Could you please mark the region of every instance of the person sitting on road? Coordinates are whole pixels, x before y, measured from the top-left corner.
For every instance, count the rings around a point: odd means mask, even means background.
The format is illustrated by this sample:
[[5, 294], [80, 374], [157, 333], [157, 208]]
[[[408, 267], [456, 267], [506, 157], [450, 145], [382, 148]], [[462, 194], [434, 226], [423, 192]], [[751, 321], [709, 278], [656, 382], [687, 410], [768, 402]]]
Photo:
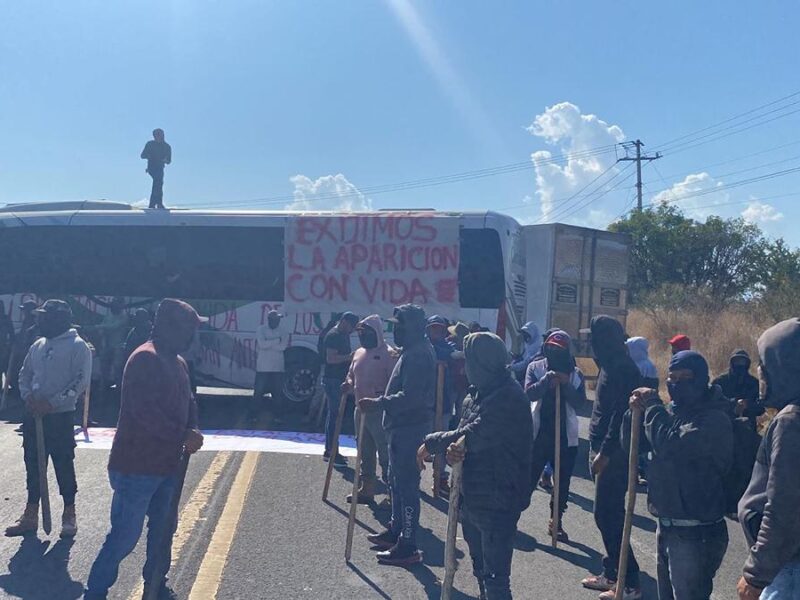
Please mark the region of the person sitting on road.
[[724, 396], [733, 402], [735, 413], [739, 416], [747, 417], [755, 430], [757, 418], [764, 413], [765, 409], [759, 399], [759, 385], [758, 380], [750, 374], [751, 359], [745, 349], [737, 349], [730, 358], [729, 371], [713, 380], [713, 384], [720, 387]]
[[[342, 314], [336, 325], [326, 334], [323, 341], [324, 359], [323, 385], [327, 402], [327, 414], [325, 428], [325, 448], [322, 460], [326, 462], [330, 459], [334, 441], [336, 422], [342, 397], [341, 387], [346, 378], [353, 355], [350, 339], [352, 333], [359, 321], [356, 315], [349, 311]], [[347, 460], [340, 453], [332, 458], [336, 467], [347, 467]]]
[[671, 347], [671, 351], [673, 355], [681, 351], [686, 351], [691, 350], [691, 341], [689, 337], [684, 334], [679, 334], [667, 341]]
[[416, 452], [425, 435], [431, 431], [435, 404], [436, 363], [433, 349], [425, 336], [426, 319], [424, 310], [419, 306], [408, 304], [394, 309], [394, 343], [402, 349], [384, 394], [377, 398], [361, 398], [358, 403], [359, 409], [365, 412], [384, 410], [383, 423], [389, 449], [390, 486], [392, 508], [392, 518], [386, 530], [367, 536], [368, 540], [384, 551], [378, 552], [377, 557], [382, 564], [408, 566], [423, 561], [422, 552], [417, 549], [416, 540], [420, 511], [420, 474], [415, 461]]
[[[425, 469], [425, 461], [430, 455], [446, 453], [450, 465], [463, 461], [462, 497], [462, 531], [469, 548], [474, 574], [478, 581], [482, 598], [497, 600], [511, 599], [510, 580], [514, 541], [519, 518], [530, 502], [533, 426], [529, 404], [521, 388], [507, 369], [508, 352], [502, 340], [492, 333], [475, 333], [465, 339], [465, 355], [467, 376], [471, 387], [465, 400], [459, 426], [454, 430], [429, 434], [417, 452], [418, 469]], [[454, 445], [461, 437], [465, 437], [465, 446], [462, 451]]]
[[800, 460], [800, 321], [797, 317], [777, 324], [763, 332], [757, 343], [760, 362], [759, 375], [765, 405], [780, 410], [770, 423], [758, 452], [750, 483], [738, 506], [738, 516], [747, 540], [749, 552], [737, 589], [739, 600], [779, 600], [800, 598], [800, 483], [798, 466]]
[[73, 430], [73, 417], [78, 399], [86, 392], [91, 377], [92, 359], [90, 348], [72, 326], [72, 311], [68, 304], [60, 300], [50, 299], [37, 310], [39, 331], [44, 336], [35, 341], [28, 352], [19, 375], [19, 390], [26, 409], [22, 426], [23, 448], [28, 498], [24, 514], [15, 525], [6, 529], [5, 536], [13, 537], [38, 531], [38, 509], [41, 495], [39, 474], [36, 419], [42, 419], [45, 452], [52, 460], [64, 506], [61, 538], [74, 537], [77, 532], [75, 503], [77, 484], [74, 463], [75, 440]]
[[[532, 362], [528, 367], [525, 383], [525, 393], [532, 406], [534, 440], [531, 469], [532, 493], [547, 463], [555, 464], [555, 418], [556, 388], [560, 386], [561, 412], [561, 452], [559, 480], [560, 487], [559, 510], [560, 515], [558, 537], [566, 542], [569, 538], [563, 528], [563, 515], [567, 507], [571, 479], [577, 457], [579, 440], [579, 426], [577, 413], [586, 403], [585, 387], [583, 374], [577, 366], [570, 350], [571, 339], [564, 331], [554, 331], [543, 344], [543, 357]], [[548, 527], [548, 533], [552, 535], [553, 522], [552, 515]], [[550, 510], [553, 515], [553, 501], [551, 497]]]
[[289, 333], [281, 329], [280, 325], [282, 316], [277, 310], [270, 310], [267, 315], [267, 323], [259, 326], [256, 331], [256, 346], [257, 350], [256, 371], [254, 386], [254, 394], [249, 413], [248, 418], [251, 423], [257, 422], [258, 418], [259, 405], [264, 401], [264, 396], [269, 392], [273, 416], [277, 419], [281, 417], [283, 412], [283, 394], [285, 363], [285, 358], [284, 354], [289, 344]]

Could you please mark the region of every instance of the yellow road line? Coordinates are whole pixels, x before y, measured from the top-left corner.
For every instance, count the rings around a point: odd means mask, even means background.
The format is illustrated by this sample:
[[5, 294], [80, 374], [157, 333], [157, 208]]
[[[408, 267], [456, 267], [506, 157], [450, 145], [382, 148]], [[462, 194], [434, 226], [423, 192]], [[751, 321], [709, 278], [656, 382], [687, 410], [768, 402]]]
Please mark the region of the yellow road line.
[[189, 600], [215, 600], [218, 592], [224, 569], [254, 474], [259, 456], [259, 452], [247, 452], [243, 459], [212, 537], [189, 596]]
[[[191, 496], [184, 506], [179, 519], [179, 523], [173, 541], [171, 566], [173, 567], [177, 564], [184, 546], [191, 536], [195, 526], [201, 520], [201, 514], [207, 505], [214, 490], [216, 483], [233, 455], [230, 451], [218, 452], [206, 472], [194, 490]], [[129, 596], [129, 600], [141, 600], [143, 593], [143, 583], [140, 581]]]

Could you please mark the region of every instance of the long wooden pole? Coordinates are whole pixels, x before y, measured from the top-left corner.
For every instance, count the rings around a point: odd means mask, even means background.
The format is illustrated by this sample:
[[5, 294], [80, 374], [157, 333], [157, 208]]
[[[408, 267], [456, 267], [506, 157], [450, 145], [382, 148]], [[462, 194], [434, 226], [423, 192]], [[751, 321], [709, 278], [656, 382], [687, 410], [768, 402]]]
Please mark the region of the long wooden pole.
[[356, 463], [354, 472], [353, 485], [346, 540], [345, 555], [345, 559], [348, 563], [351, 558], [352, 547], [358, 502], [358, 498], [361, 479], [360, 479], [363, 442], [363, 438], [365, 433], [365, 424], [366, 416], [363, 411], [359, 410]]
[[327, 500], [335, 460], [338, 455], [339, 447], [339, 434], [340, 436], [346, 405], [346, 396], [342, 395], [335, 424], [334, 433], [328, 464], [322, 497], [323, 501]]
[[[437, 362], [437, 379], [436, 396], [435, 419], [435, 431], [443, 431], [443, 410], [445, 375], [445, 364], [442, 362]], [[438, 455], [434, 457], [433, 470], [433, 489], [434, 497], [438, 498], [440, 494], [441, 484], [441, 477], [443, 469], [443, 459]]]
[[[457, 569], [456, 552], [456, 541], [458, 525], [460, 495], [462, 484], [463, 461], [452, 466], [451, 481], [451, 489], [449, 499], [447, 528], [445, 544], [445, 572], [441, 592], [441, 600], [450, 600], [455, 573]], [[465, 437], [461, 436], [454, 444], [460, 449], [465, 448]]]
[[85, 437], [89, 438], [88, 437], [89, 408], [90, 404], [91, 396], [91, 378], [90, 378], [85, 392], [84, 399], [82, 426]]
[[636, 500], [636, 492], [638, 465], [638, 452], [640, 436], [641, 411], [638, 407], [631, 410], [631, 435], [628, 470], [627, 501], [622, 540], [621, 544], [615, 600], [622, 600], [625, 587], [632, 523]]
[[561, 492], [560, 488], [561, 460], [561, 424], [562, 420], [561, 399], [561, 387], [560, 382], [556, 385], [555, 394], [555, 437], [554, 460], [553, 493], [552, 499], [553, 505], [551, 516], [552, 523], [551, 532], [551, 547], [556, 548], [558, 544], [558, 535], [560, 528], [560, 502]]
[[43, 528], [46, 534], [50, 534], [52, 527], [52, 522], [48, 483], [47, 466], [47, 459], [44, 436], [42, 417], [36, 416], [35, 421], [38, 471]]

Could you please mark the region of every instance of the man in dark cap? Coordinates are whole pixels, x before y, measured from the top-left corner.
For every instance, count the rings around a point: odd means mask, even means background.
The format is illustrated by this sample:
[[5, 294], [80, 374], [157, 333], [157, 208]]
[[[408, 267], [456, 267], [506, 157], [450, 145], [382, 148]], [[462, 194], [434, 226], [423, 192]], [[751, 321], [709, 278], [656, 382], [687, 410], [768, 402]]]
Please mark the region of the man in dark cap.
[[435, 405], [435, 391], [436, 371], [434, 350], [425, 336], [426, 320], [424, 310], [419, 306], [408, 304], [394, 309], [394, 343], [403, 349], [394, 368], [384, 395], [378, 398], [361, 398], [357, 404], [362, 411], [384, 410], [383, 424], [389, 449], [389, 461], [392, 514], [390, 525], [385, 531], [367, 536], [370, 541], [384, 551], [377, 554], [378, 561], [385, 564], [408, 566], [422, 561], [422, 553], [416, 548], [416, 532], [419, 523], [420, 501], [420, 474], [416, 462], [416, 453], [426, 434], [431, 431]]
[[40, 500], [36, 418], [42, 418], [45, 451], [52, 460], [64, 506], [61, 537], [73, 537], [77, 532], [75, 501], [77, 490], [74, 462], [73, 414], [78, 400], [85, 392], [90, 381], [92, 362], [90, 348], [72, 327], [72, 312], [68, 304], [60, 300], [48, 300], [37, 311], [41, 336], [31, 347], [24, 361], [19, 377], [19, 390], [26, 409], [22, 427], [28, 497], [25, 512], [15, 525], [6, 529], [5, 536], [16, 536], [36, 532], [38, 528], [38, 508]]
[[737, 415], [747, 417], [755, 429], [757, 419], [765, 410], [759, 399], [759, 387], [758, 380], [750, 374], [751, 359], [745, 349], [737, 349], [730, 358], [729, 371], [715, 379], [712, 384], [720, 387], [723, 395], [734, 403], [734, 409]]
[[709, 371], [707, 362], [699, 353], [681, 350], [671, 358], [666, 382], [671, 402], [670, 408], [661, 403], [656, 389], [640, 388], [634, 391], [629, 405], [644, 412], [644, 432], [649, 443], [652, 458], [648, 468], [648, 509], [658, 522], [657, 537], [657, 570], [659, 598], [711, 598], [714, 577], [723, 559], [728, 543], [727, 526], [724, 517], [726, 510], [725, 480], [733, 462], [733, 434], [729, 403], [717, 386], [709, 386]]
[[738, 516], [749, 547], [749, 554], [737, 587], [739, 600], [783, 600], [800, 596], [800, 479], [797, 472], [800, 461], [800, 332], [800, 319], [792, 318], [777, 324], [764, 332], [757, 343], [760, 362], [759, 373], [762, 397], [766, 405], [779, 411], [770, 424], [758, 452], [750, 483], [739, 504]]
[[[612, 591], [616, 584], [625, 514], [625, 497], [627, 486], [628, 456], [621, 447], [620, 438], [621, 425], [633, 390], [641, 386], [641, 376], [637, 366], [629, 356], [625, 344], [626, 337], [622, 325], [610, 316], [601, 315], [593, 318], [590, 325], [592, 349], [599, 371], [589, 433], [591, 472], [595, 479], [594, 518], [602, 537], [606, 554], [603, 560], [603, 570], [600, 575], [587, 577], [582, 581], [583, 587], [604, 592]], [[629, 553], [626, 580], [626, 588], [623, 592], [623, 600], [637, 600], [642, 597], [639, 585], [639, 567], [631, 549]]]
[[157, 310], [151, 340], [138, 348], [128, 360], [123, 376], [120, 415], [108, 465], [109, 478], [114, 494], [111, 507], [111, 528], [90, 572], [85, 599], [104, 599], [117, 579], [119, 563], [134, 550], [142, 532], [145, 515], [148, 519], [147, 558], [143, 573], [146, 596], [154, 585], [158, 599], [175, 597], [166, 585], [171, 558], [171, 542], [177, 523], [177, 514], [173, 514], [173, 496], [180, 493], [180, 474], [185, 457], [198, 451], [203, 443], [203, 437], [198, 429], [196, 404], [191, 392], [188, 368], [180, 353], [187, 351], [199, 324], [205, 321], [191, 306], [179, 300], [164, 299]]
[[347, 460], [339, 453], [334, 457], [330, 456], [333, 445], [336, 421], [342, 399], [341, 386], [346, 380], [353, 354], [350, 338], [359, 321], [358, 317], [347, 310], [339, 319], [337, 323], [326, 335], [323, 342], [324, 361], [323, 384], [327, 401], [327, 415], [325, 429], [325, 450], [322, 458], [327, 462], [331, 458], [337, 467], [347, 466]]
[[134, 312], [133, 319], [133, 326], [127, 336], [124, 347], [125, 362], [138, 347], [147, 342], [150, 338], [152, 330], [152, 319], [149, 311], [143, 308], [139, 308]]
[[152, 131], [153, 140], [147, 142], [141, 154], [141, 158], [147, 160], [147, 165], [146, 172], [152, 177], [152, 185], [149, 208], [164, 208], [163, 201], [163, 193], [164, 171], [166, 165], [171, 164], [171, 146], [165, 142], [165, 135], [163, 129], [158, 128]]
[[[465, 400], [459, 426], [454, 430], [429, 434], [417, 454], [418, 468], [425, 469], [425, 459], [431, 455], [445, 453], [451, 465], [463, 461], [462, 498], [462, 529], [473, 563], [473, 572], [478, 581], [482, 598], [489, 600], [511, 599], [510, 579], [514, 537], [520, 515], [530, 504], [531, 472], [531, 454], [533, 431], [530, 407], [524, 393], [507, 368], [509, 356], [503, 340], [491, 333], [475, 333], [466, 337], [464, 347], [467, 375], [471, 388]], [[465, 436], [465, 450], [459, 451], [453, 444]]]

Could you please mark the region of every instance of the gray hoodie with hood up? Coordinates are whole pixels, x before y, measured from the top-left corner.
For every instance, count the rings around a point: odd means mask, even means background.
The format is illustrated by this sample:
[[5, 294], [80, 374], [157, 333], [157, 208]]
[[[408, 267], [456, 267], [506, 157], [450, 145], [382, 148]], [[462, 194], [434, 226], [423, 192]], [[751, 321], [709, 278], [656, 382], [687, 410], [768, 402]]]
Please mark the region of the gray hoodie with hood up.
[[744, 579], [758, 589], [768, 586], [785, 565], [800, 561], [800, 473], [797, 468], [800, 461], [800, 347], [800, 319], [793, 318], [777, 324], [763, 333], [757, 343], [761, 363], [767, 374], [768, 388], [767, 404], [781, 409], [768, 428], [758, 452], [750, 483], [739, 504], [738, 515], [750, 547], [750, 553], [744, 567]]

